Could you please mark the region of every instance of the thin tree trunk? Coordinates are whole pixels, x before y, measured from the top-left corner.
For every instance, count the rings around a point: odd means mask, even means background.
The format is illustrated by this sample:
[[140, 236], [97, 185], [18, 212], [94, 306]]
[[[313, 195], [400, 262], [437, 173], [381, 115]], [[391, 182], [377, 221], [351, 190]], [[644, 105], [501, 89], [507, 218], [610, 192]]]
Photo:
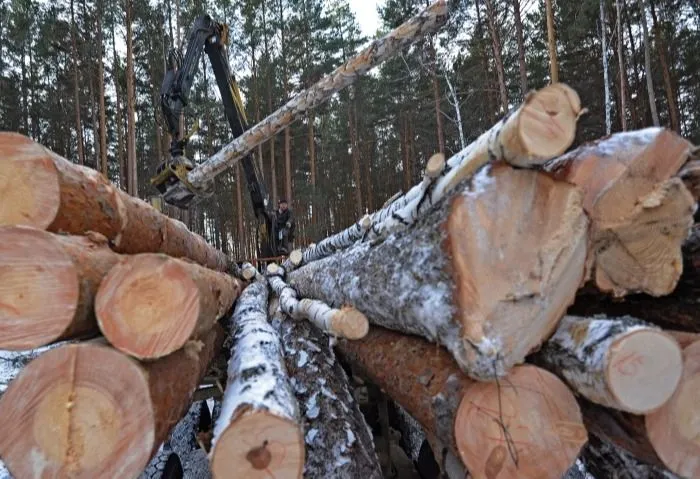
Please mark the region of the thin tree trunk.
[[[293, 205], [292, 192], [291, 150], [291, 135], [290, 126], [287, 126], [284, 131], [285, 166], [285, 197], [290, 206]], [[288, 75], [286, 55], [285, 24], [283, 7], [283, 3], [281, 0], [278, 2], [279, 12], [279, 17], [281, 45], [281, 50], [283, 77], [283, 87], [285, 95], [285, 101], [289, 94], [288, 85]]]
[[103, 0], [99, 0], [97, 10], [97, 39], [98, 61], [98, 72], [97, 70], [98, 80], [99, 122], [100, 169], [107, 178], [108, 176], [107, 141], [106, 124], [105, 97], [104, 62], [103, 57], [103, 42], [102, 17], [104, 10]]
[[492, 1], [494, 0], [484, 0], [486, 4], [488, 23], [491, 35], [495, 63], [497, 72], [499, 87], [502, 110], [502, 114], [508, 111], [508, 100], [505, 82], [505, 75], [501, 52], [501, 43], [495, 20], [496, 13]]
[[606, 21], [604, 5], [604, 0], [600, 0], [600, 33], [602, 49], [602, 55], [604, 78], [604, 105], [605, 113], [606, 135], [610, 135], [612, 127], [611, 114], [610, 86], [609, 79], [608, 57], [607, 42]]
[[434, 44], [431, 42], [431, 51], [433, 58], [433, 62], [431, 71], [434, 97], [437, 132], [438, 148], [440, 153], [444, 153], [445, 149], [445, 143], [443, 126], [442, 115], [440, 105], [440, 95], [439, 80], [437, 74], [437, 55]]
[[242, 196], [242, 189], [241, 184], [242, 180], [241, 169], [240, 165], [236, 165], [236, 204], [237, 218], [238, 236], [237, 241], [242, 241], [244, 234], [244, 216]]
[[126, 0], [126, 36], [127, 58], [126, 76], [127, 90], [127, 160], [128, 182], [127, 192], [133, 196], [138, 196], [138, 189], [136, 159], [135, 111], [135, 88], [132, 28], [133, 0]]
[[483, 41], [483, 24], [480, 13], [481, 9], [480, 0], [476, 0], [477, 28], [478, 36], [480, 47], [480, 54], [482, 65], [484, 82], [483, 89], [486, 94], [489, 123], [492, 124], [496, 122], [495, 117], [495, 109], [493, 106], [492, 90], [491, 89], [489, 65], [485, 47]]
[[651, 63], [650, 52], [649, 37], [646, 16], [646, 0], [642, 0], [640, 3], [641, 22], [643, 31], [644, 46], [645, 62], [645, 72], [649, 101], [652, 117], [653, 125], [659, 127], [660, 123], [657, 110], [653, 83]]
[[521, 93], [523, 98], [524, 99], [528, 91], [525, 52], [524, 45], [523, 28], [520, 9], [520, 0], [513, 0], [514, 17], [518, 50], [518, 55]]
[[355, 95], [348, 94], [348, 121], [352, 163], [352, 172], [354, 184], [355, 204], [354, 210], [359, 215], [363, 210], [362, 204], [361, 177], [361, 167], [360, 162], [359, 147], [356, 128], [356, 110], [357, 92], [355, 91]]
[[680, 134], [680, 119], [679, 110], [675, 95], [671, 76], [670, 67], [667, 55], [668, 51], [663, 33], [657, 19], [655, 4], [653, 0], [650, 0], [654, 34], [657, 45], [657, 50], [661, 65], [666, 95], [669, 109], [671, 128], [675, 131]]
[[627, 131], [626, 105], [626, 73], [624, 61], [624, 33], [621, 27], [621, 9], [620, 0], [616, 0], [616, 25], [618, 40], [618, 56], [618, 64], [620, 80], [620, 118], [622, 131]]
[[308, 120], [308, 145], [309, 151], [310, 171], [311, 193], [311, 198], [310, 202], [311, 206], [311, 222], [314, 226], [317, 220], [316, 209], [316, 161], [315, 138], [314, 125], [315, 117], [313, 111], [309, 113]]
[[120, 68], [116, 49], [115, 28], [113, 25], [112, 30], [113, 62], [113, 78], [116, 95], [116, 109], [115, 118], [117, 137], [117, 149], [115, 155], [119, 169], [119, 185], [121, 189], [126, 191], [126, 171], [124, 167], [124, 158], [123, 154], [124, 150], [124, 142], [122, 124], [123, 118], [122, 113], [120, 87], [119, 80], [118, 81]]
[[[263, 34], [266, 63], [267, 96], [268, 114], [273, 112], [272, 99], [272, 94], [273, 94], [271, 81], [270, 60], [270, 56], [267, 25], [266, 6], [266, 2], [261, 2], [263, 18]], [[269, 141], [270, 149], [270, 158], [272, 193], [272, 200], [273, 204], [277, 204], [278, 194], [277, 187], [276, 166], [275, 147], [276, 137], [272, 137]]]
[[548, 44], [550, 59], [550, 74], [552, 83], [556, 83], [559, 81], [558, 74], [558, 64], [556, 48], [556, 44], [554, 20], [552, 5], [552, 0], [545, 0], [547, 24]]
[[[626, 0], [622, 0], [622, 7], [625, 17], [628, 35], [630, 42], [632, 65], [634, 71], [635, 85], [631, 85], [628, 80], [628, 85], [636, 91], [639, 91], [640, 76], [636, 58], [635, 38], [632, 31], [629, 15], [629, 10], [627, 10]], [[638, 124], [637, 118], [641, 117], [644, 118], [644, 112], [639, 113], [639, 101], [634, 101], [630, 98], [632, 105], [631, 111], [632, 117], [632, 128], [636, 128]], [[641, 100], [641, 94], [636, 97]], [[642, 107], [645, 102], [641, 102]]]
[[[76, 28], [74, 10], [74, 1], [71, 0], [70, 6], [71, 14], [71, 35], [73, 63], [74, 101], [78, 157], [78, 164], [83, 165], [85, 164], [85, 160], [83, 146], [83, 142], [82, 125], [80, 111], [79, 83], [78, 76], [78, 53], [76, 35]], [[24, 70], [24, 56], [21, 62]]]

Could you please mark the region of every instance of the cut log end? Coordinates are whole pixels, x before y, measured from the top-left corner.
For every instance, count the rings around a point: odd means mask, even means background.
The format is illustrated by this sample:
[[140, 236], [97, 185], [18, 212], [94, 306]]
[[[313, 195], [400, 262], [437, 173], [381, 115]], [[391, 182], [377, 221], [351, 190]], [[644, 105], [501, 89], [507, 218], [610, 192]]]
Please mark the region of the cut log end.
[[58, 173], [50, 156], [50, 152], [24, 135], [11, 132], [0, 132], [0, 186], [2, 197], [0, 204], [0, 225], [20, 225], [33, 226], [40, 229], [45, 229], [54, 221], [60, 205], [60, 191]]
[[683, 349], [683, 374], [679, 385], [670, 400], [657, 410], [646, 415], [645, 421], [648, 438], [659, 457], [670, 470], [684, 477], [700, 477], [700, 400], [700, 340]]
[[253, 265], [249, 264], [244, 264], [242, 270], [242, 275], [245, 280], [250, 281], [254, 278], [255, 278], [257, 274], [257, 270], [256, 269]]
[[681, 348], [673, 338], [660, 331], [649, 329], [642, 329], [623, 336], [612, 344], [609, 352], [608, 369], [606, 376], [609, 389], [621, 406], [626, 410], [640, 414], [653, 410], [664, 404], [672, 395], [679, 383], [683, 369]]
[[83, 343], [50, 350], [29, 363], [0, 399], [0, 431], [0, 454], [15, 477], [136, 477], [146, 465], [153, 449], [155, 420], [150, 406], [150, 396], [146, 379], [136, 362], [111, 348], [93, 343]]
[[290, 253], [289, 258], [290, 262], [295, 266], [299, 266], [302, 263], [303, 259], [303, 254], [301, 249], [295, 249]]
[[[12, 350], [32, 349], [57, 340], [72, 322], [79, 300], [79, 284], [77, 270], [70, 257], [52, 238], [50, 233], [30, 227], [22, 226], [0, 226], [0, 348]], [[0, 203], [5, 204], [5, 197]]]
[[539, 90], [528, 98], [519, 116], [519, 137], [524, 148], [530, 155], [525, 164], [515, 163], [519, 166], [524, 166], [541, 163], [563, 153], [572, 143], [575, 137], [577, 120], [581, 112], [581, 104], [579, 96], [576, 91], [562, 83], [556, 83]]
[[467, 388], [456, 415], [454, 430], [459, 455], [469, 471], [475, 477], [506, 479], [530, 477], [541, 479], [560, 479], [575, 462], [588, 437], [576, 399], [564, 383], [552, 374], [532, 365], [514, 367], [505, 380], [496, 388], [493, 383], [477, 383]]
[[369, 328], [369, 322], [366, 316], [361, 312], [354, 308], [350, 307], [341, 309], [333, 316], [330, 327], [330, 333], [339, 337], [355, 340], [363, 338], [368, 334]]
[[155, 358], [164, 356], [182, 347], [195, 331], [200, 313], [199, 290], [182, 263], [163, 255], [137, 255], [115, 266], [104, 279], [96, 296], [95, 305], [99, 325], [105, 337], [117, 348], [138, 358]]
[[260, 478], [278, 477], [301, 478], [305, 459], [304, 443], [299, 426], [292, 421], [264, 411], [256, 411], [242, 414], [220, 436], [212, 453], [211, 461], [212, 473], [215, 478], [233, 477]]
[[268, 274], [271, 275], [278, 275], [280, 271], [280, 267], [278, 264], [274, 263], [269, 263], [266, 269]]
[[438, 153], [431, 156], [427, 163], [425, 171], [425, 177], [431, 179], [437, 178], [441, 174], [445, 167], [446, 163], [445, 155], [441, 153]]

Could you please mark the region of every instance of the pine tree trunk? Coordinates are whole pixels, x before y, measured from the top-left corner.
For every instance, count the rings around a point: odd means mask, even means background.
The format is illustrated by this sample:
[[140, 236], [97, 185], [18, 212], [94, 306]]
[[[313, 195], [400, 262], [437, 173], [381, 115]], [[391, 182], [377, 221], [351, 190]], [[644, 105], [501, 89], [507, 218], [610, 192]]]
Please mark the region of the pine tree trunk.
[[660, 125], [657, 109], [653, 81], [653, 74], [651, 64], [650, 43], [647, 24], [646, 11], [647, 9], [646, 4], [647, 0], [641, 0], [639, 4], [641, 16], [641, 22], [643, 31], [645, 66], [645, 73], [647, 86], [647, 90], [651, 112], [653, 125], [656, 126]]
[[316, 208], [317, 204], [316, 199], [316, 158], [315, 137], [314, 126], [315, 116], [313, 112], [310, 112], [308, 118], [308, 146], [309, 152], [310, 172], [311, 194], [311, 199], [310, 203], [311, 211], [311, 222], [314, 226], [317, 221], [317, 213]]
[[441, 107], [441, 98], [438, 75], [437, 74], [437, 53], [434, 45], [431, 40], [430, 47], [433, 61], [431, 70], [433, 89], [437, 130], [437, 136], [438, 150], [441, 154], [445, 152], [445, 146], [443, 122]]
[[489, 28], [492, 41], [492, 45], [498, 80], [502, 111], [502, 115], [509, 111], [507, 91], [505, 80], [505, 73], [502, 59], [501, 42], [496, 23], [496, 13], [493, 4], [493, 0], [485, 0]]
[[520, 8], [520, 0], [513, 0], [514, 16], [516, 31], [516, 35], [518, 50], [518, 57], [521, 93], [523, 98], [524, 99], [528, 92], [528, 86], [525, 54], [523, 30]]
[[358, 212], [363, 212], [362, 201], [362, 189], [360, 157], [358, 135], [356, 125], [356, 97], [357, 91], [354, 96], [350, 91], [348, 94], [348, 101], [347, 105], [348, 111], [348, 123], [352, 163], [352, 174], [354, 185], [354, 189], [355, 201], [354, 210]]
[[622, 131], [627, 131], [626, 85], [626, 69], [624, 59], [624, 33], [621, 27], [621, 9], [620, 0], [616, 0], [616, 28], [618, 39], [617, 47], [618, 65], [620, 81], [620, 113], [621, 127]]
[[[83, 135], [80, 108], [79, 83], [78, 70], [78, 61], [79, 55], [77, 47], [76, 33], [77, 27], [75, 22], [74, 5], [74, 0], [71, 0], [70, 4], [71, 22], [71, 31], [73, 75], [74, 104], [77, 142], [78, 164], [85, 165], [85, 158], [83, 146]], [[24, 69], [24, 58], [22, 58], [22, 65]]]
[[604, 6], [605, 0], [600, 0], [600, 31], [602, 50], [602, 55], [604, 78], [604, 103], [605, 115], [606, 135], [610, 135], [612, 127], [611, 110], [612, 105], [610, 95], [609, 69], [608, 60], [607, 35], [607, 23], [605, 15], [605, 10]]
[[127, 92], [127, 159], [128, 185], [127, 191], [131, 196], [138, 197], [138, 183], [137, 179], [135, 117], [135, 82], [134, 69], [133, 46], [132, 21], [133, 11], [133, 0], [126, 0], [126, 36], [127, 58], [126, 74]]
[[672, 82], [670, 65], [668, 59], [668, 50], [662, 30], [662, 26], [658, 22], [654, 0], [650, 0], [651, 12], [652, 16], [654, 36], [656, 41], [658, 53], [663, 75], [664, 85], [669, 111], [671, 129], [680, 134], [680, 114]]
[[242, 177], [240, 167], [240, 165], [236, 165], [236, 206], [237, 228], [237, 232], [238, 236], [237, 241], [242, 241], [245, 236], [244, 221], [244, 212], [242, 196]]
[[124, 158], [124, 142], [122, 124], [123, 119], [121, 101], [120, 85], [118, 80], [120, 68], [116, 50], [115, 28], [113, 25], [112, 30], [113, 62], [113, 78], [115, 91], [116, 105], [115, 120], [117, 136], [117, 148], [115, 154], [119, 169], [119, 185], [122, 190], [126, 191], [128, 186], [126, 179], [126, 172]]
[[548, 45], [550, 61], [550, 71], [551, 83], [555, 83], [559, 82], [557, 53], [556, 49], [555, 26], [552, 4], [552, 0], [545, 0], [547, 24]]

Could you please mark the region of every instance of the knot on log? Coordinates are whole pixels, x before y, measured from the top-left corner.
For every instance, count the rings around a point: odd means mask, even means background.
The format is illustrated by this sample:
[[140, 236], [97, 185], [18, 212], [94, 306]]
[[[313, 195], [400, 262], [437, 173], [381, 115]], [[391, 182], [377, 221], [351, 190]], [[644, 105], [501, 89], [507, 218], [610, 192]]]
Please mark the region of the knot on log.
[[267, 468], [271, 462], [272, 457], [270, 452], [267, 448], [268, 442], [269, 441], [265, 440], [262, 445], [251, 450], [247, 453], [246, 458], [253, 466], [254, 468], [259, 470], [263, 470]]

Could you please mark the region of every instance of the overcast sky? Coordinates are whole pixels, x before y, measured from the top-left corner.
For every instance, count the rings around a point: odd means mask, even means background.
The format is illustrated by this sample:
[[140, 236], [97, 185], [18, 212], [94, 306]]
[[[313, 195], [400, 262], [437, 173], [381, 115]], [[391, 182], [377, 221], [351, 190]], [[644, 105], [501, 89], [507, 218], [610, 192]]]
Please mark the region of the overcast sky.
[[377, 5], [385, 3], [383, 0], [349, 0], [350, 7], [354, 12], [362, 30], [362, 33], [367, 36], [372, 37], [379, 25], [379, 17], [377, 11]]

